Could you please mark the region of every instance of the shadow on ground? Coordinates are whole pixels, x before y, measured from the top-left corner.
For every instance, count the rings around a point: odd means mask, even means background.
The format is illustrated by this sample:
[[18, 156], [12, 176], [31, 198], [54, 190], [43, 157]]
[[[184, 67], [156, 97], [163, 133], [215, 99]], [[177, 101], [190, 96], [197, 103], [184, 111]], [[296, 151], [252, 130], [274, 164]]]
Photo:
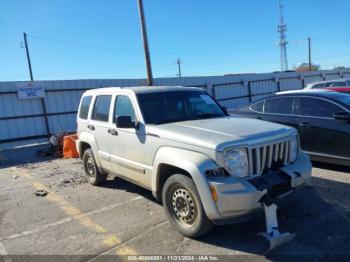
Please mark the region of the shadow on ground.
[[[349, 245], [350, 239], [350, 208], [345, 208], [341, 200], [349, 202], [350, 196], [350, 188], [344, 191], [344, 187], [349, 188], [348, 184], [317, 178], [313, 178], [311, 186], [306, 186], [294, 194], [291, 201], [286, 205], [279, 209], [279, 222], [282, 233], [287, 231], [296, 233], [296, 238], [290, 242], [273, 250], [266, 255], [266, 258], [275, 259], [276, 257], [293, 255], [308, 256], [339, 255], [350, 255]], [[258, 237], [257, 233], [265, 230], [264, 216], [252, 221], [244, 223], [222, 226], [216, 226], [212, 231], [196, 240], [207, 244], [238, 251], [254, 254], [263, 255], [267, 247], [267, 243], [262, 237]], [[151, 193], [147, 190], [118, 178], [106, 182], [102, 187], [136, 193], [160, 205], [160, 203], [156, 202]], [[343, 190], [343, 195], [339, 198], [339, 190]]]
[[330, 170], [338, 172], [350, 173], [350, 166], [345, 166], [332, 164], [317, 162], [313, 162], [313, 167], [324, 169]]
[[153, 196], [151, 191], [143, 188], [125, 180], [116, 176], [112, 177], [103, 183], [100, 187], [105, 188], [119, 190], [137, 194], [144, 197], [149, 200], [155, 203], [159, 204]]
[[39, 163], [44, 162], [55, 159], [57, 157], [51, 156], [44, 157], [39, 154], [39, 152], [43, 150], [47, 150], [49, 147], [48, 143], [43, 145], [41, 145], [29, 146], [15, 149], [7, 150], [0, 151], [0, 169], [2, 168], [6, 168], [21, 165], [27, 165]]

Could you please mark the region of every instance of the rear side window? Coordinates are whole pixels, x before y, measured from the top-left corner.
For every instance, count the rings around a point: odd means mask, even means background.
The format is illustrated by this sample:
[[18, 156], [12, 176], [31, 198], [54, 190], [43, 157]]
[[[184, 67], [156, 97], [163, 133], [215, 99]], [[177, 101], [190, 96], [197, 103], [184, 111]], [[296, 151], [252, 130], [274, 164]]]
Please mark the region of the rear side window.
[[297, 99], [295, 109], [297, 113], [298, 114], [302, 116], [323, 117], [325, 117], [332, 118], [334, 114], [335, 113], [339, 111], [343, 111], [340, 107], [331, 102], [324, 100], [315, 98], [311, 98], [303, 97]]
[[90, 105], [92, 98], [92, 96], [86, 96], [84, 97], [83, 97], [80, 108], [79, 118], [82, 119], [86, 119], [88, 118], [88, 114]]
[[97, 96], [95, 102], [91, 119], [106, 122], [108, 122], [110, 106], [111, 102], [111, 96], [109, 95], [100, 95], [102, 96]]
[[276, 98], [265, 100], [264, 113], [279, 114], [283, 114], [287, 115], [288, 114], [292, 114], [293, 108], [293, 98], [291, 97], [287, 97], [283, 98]]

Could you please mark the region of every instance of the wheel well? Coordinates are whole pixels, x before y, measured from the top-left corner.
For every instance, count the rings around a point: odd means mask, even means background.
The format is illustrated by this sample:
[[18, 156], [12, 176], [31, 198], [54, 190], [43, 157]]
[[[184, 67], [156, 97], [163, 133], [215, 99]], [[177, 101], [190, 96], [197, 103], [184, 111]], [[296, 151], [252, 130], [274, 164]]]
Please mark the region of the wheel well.
[[189, 173], [183, 169], [180, 168], [172, 165], [166, 164], [160, 164], [158, 170], [158, 183], [156, 195], [157, 200], [161, 200], [163, 187], [167, 179], [171, 176], [175, 174], [182, 174], [186, 176], [191, 177]]
[[91, 147], [88, 143], [84, 142], [81, 142], [80, 147], [80, 151], [79, 149], [80, 153], [80, 157], [82, 160], [85, 151], [88, 149], [92, 148]]

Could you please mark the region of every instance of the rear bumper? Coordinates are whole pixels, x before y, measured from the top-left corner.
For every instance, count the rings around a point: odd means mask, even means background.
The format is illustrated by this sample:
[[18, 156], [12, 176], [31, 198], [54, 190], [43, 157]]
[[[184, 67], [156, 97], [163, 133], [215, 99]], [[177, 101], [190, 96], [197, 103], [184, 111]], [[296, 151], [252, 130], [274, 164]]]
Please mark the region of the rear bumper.
[[263, 196], [268, 193], [278, 202], [280, 199], [287, 198], [289, 194], [308, 182], [311, 177], [312, 166], [308, 156], [304, 153], [301, 153], [298, 161], [288, 166], [283, 167], [279, 170], [273, 171], [268, 174], [247, 180], [239, 179], [232, 177], [228, 177], [208, 180], [209, 186], [215, 189], [217, 196], [216, 207], [218, 212], [215, 214], [211, 213], [209, 217], [215, 224], [221, 224], [225, 221], [240, 221], [245, 220], [258, 212], [262, 205], [261, 205], [260, 201]]

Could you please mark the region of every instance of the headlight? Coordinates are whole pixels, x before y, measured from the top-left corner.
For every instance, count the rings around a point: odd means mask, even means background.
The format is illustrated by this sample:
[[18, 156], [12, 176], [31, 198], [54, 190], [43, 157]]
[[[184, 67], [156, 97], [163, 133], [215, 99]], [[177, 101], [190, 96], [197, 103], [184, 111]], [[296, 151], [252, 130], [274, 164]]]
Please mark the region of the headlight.
[[247, 154], [246, 149], [229, 149], [225, 151], [224, 150], [224, 155], [226, 166], [226, 170], [231, 174], [229, 175], [235, 176], [241, 178], [246, 177], [249, 175], [249, 171]]
[[291, 151], [290, 149], [291, 154], [290, 159], [290, 163], [292, 163], [296, 161], [298, 157], [299, 151], [299, 138], [297, 134], [296, 134], [292, 136], [291, 141]]

